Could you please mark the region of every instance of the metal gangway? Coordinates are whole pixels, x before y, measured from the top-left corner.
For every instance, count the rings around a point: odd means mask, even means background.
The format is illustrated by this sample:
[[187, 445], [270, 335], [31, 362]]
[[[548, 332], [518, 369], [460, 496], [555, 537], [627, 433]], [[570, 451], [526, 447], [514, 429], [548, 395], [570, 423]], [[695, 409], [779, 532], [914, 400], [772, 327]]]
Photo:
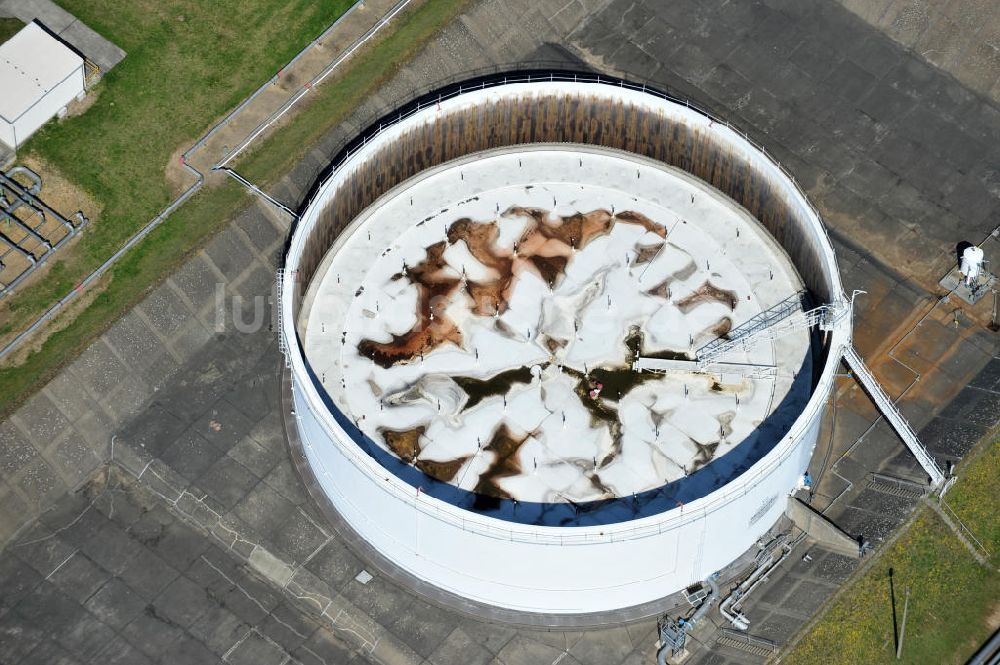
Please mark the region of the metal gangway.
[[818, 325], [824, 330], [831, 330], [836, 322], [850, 310], [845, 304], [824, 305], [808, 310], [802, 308], [807, 296], [804, 291], [800, 291], [752, 317], [732, 330], [727, 336], [718, 338], [706, 344], [696, 351], [696, 359], [700, 366], [706, 366], [718, 361], [722, 357], [736, 350], [748, 351], [760, 342], [773, 340], [796, 331]]
[[842, 357], [885, 418], [897, 433], [931, 479], [932, 485], [938, 486], [946, 479], [943, 472], [919, 440], [915, 432], [880, 385], [852, 344], [847, 344]]
[[645, 371], [661, 373], [680, 372], [691, 372], [715, 374], [730, 374], [755, 379], [770, 378], [776, 376], [776, 365], [753, 363], [732, 363], [720, 361], [701, 363], [696, 360], [668, 359], [640, 356], [635, 359], [632, 366], [634, 370], [640, 372]]
[[[701, 347], [695, 355], [699, 368], [705, 368], [718, 363], [720, 358], [736, 350], [747, 351], [760, 342], [772, 340], [799, 330], [816, 326], [825, 331], [833, 330], [852, 311], [852, 304], [846, 298], [808, 310], [804, 310], [805, 292], [798, 292], [756, 315], [730, 332], [727, 336], [718, 338]], [[873, 375], [851, 343], [847, 342], [843, 349], [843, 358], [881, 413], [897, 433], [928, 475], [934, 487], [940, 487], [946, 476], [919, 440], [915, 432]]]

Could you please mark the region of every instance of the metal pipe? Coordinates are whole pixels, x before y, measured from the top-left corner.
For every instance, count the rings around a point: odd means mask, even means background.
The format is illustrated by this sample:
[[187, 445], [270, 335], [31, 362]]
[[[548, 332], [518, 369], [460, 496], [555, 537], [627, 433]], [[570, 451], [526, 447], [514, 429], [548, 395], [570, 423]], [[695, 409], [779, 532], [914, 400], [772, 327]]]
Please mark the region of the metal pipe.
[[186, 163], [189, 155], [203, 146], [213, 135], [226, 126], [238, 115], [255, 99], [266, 90], [270, 89], [280, 78], [282, 72], [293, 65], [309, 50], [321, 42], [331, 34], [333, 30], [362, 4], [361, 0], [357, 0], [315, 39], [298, 52], [292, 59], [279, 68], [277, 73], [247, 97], [235, 108], [221, 120], [217, 123], [183, 154], [182, 163]]
[[657, 663], [659, 665], [668, 665], [667, 659], [671, 654], [670, 652], [671, 650], [669, 646], [664, 643], [658, 650], [656, 655]]
[[6, 175], [11, 178], [15, 175], [20, 174], [24, 175], [34, 183], [28, 190], [33, 194], [37, 194], [40, 192], [42, 185], [42, 179], [37, 173], [25, 166], [15, 166], [7, 171]]
[[232, 169], [228, 167], [223, 166], [221, 167], [214, 167], [212, 171], [219, 171], [224, 172], [233, 178], [242, 185], [249, 191], [261, 197], [276, 207], [290, 215], [293, 220], [297, 220], [298, 216], [292, 209], [278, 201]]
[[690, 631], [689, 626], [693, 626], [699, 621], [706, 616], [708, 612], [718, 599], [720, 592], [718, 584], [718, 573], [714, 573], [705, 580], [710, 589], [710, 594], [699, 606], [694, 615], [685, 624], [685, 629]]
[[45, 253], [51, 251], [52, 247], [50, 242], [26, 224], [6, 210], [0, 208], [0, 219], [4, 219], [15, 224], [19, 228], [38, 243], [45, 247]]
[[23, 248], [2, 232], [0, 232], [0, 238], [5, 242], [15, 251], [21, 254], [34, 265], [36, 264], [37, 260], [34, 255]]
[[[50, 307], [30, 326], [16, 336], [0, 350], [0, 359], [4, 358], [20, 345], [27, 338], [40, 328], [84, 288], [104, 274], [120, 257], [148, 235], [172, 212], [194, 194], [201, 186], [204, 179], [201, 173], [191, 168], [198, 176], [198, 181], [187, 190], [137, 233], [128, 240], [125, 244], [65, 296]], [[58, 243], [57, 247], [72, 236], [67, 235]]]
[[10, 283], [5, 285], [0, 290], [0, 295], [5, 295], [9, 292], [13, 291], [16, 286], [30, 275], [33, 269], [38, 267], [57, 251], [62, 245], [70, 241], [76, 234], [79, 230], [75, 229], [62, 237], [52, 248], [52, 250], [45, 253], [32, 264], [34, 264], [32, 268], [24, 271]]
[[276, 111], [269, 116], [252, 131], [248, 137], [212, 168], [217, 169], [225, 166], [240, 154], [261, 134], [278, 120], [307, 94], [322, 83], [325, 78], [371, 39], [411, 2], [411, 0], [399, 0], [380, 20], [367, 31], [336, 59], [325, 67], [318, 75], [308, 82]]
[[[704, 618], [719, 598], [720, 592], [718, 584], [719, 573], [717, 572], [709, 576], [704, 582], [709, 587], [710, 591], [709, 595], [701, 602], [693, 615], [681, 625], [683, 632], [688, 633], [692, 631], [696, 624]], [[667, 660], [673, 653], [672, 645], [663, 641], [656, 655], [658, 665], [668, 665]], [[679, 644], [683, 644], [682, 640]]]
[[989, 665], [996, 662], [993, 657], [1000, 653], [1000, 630], [998, 630], [992, 636], [973, 656], [965, 665]]
[[23, 188], [15, 181], [4, 174], [0, 174], [0, 183], [4, 184], [17, 198], [21, 199], [27, 204], [44, 213], [52, 216], [66, 226], [68, 230], [72, 231], [74, 227], [67, 219]]
[[[2, 175], [6, 189], [0, 186], [0, 192], [5, 192], [14, 199], [5, 210], [0, 210], [0, 216], [14, 223], [46, 249], [38, 258], [25, 250], [7, 236], [2, 237], [13, 249], [25, 256], [32, 264], [29, 268], [23, 271], [11, 282], [3, 285], [0, 289], [0, 298], [12, 292], [17, 285], [26, 278], [52, 254], [76, 235], [80, 227], [86, 224], [88, 220], [80, 214], [80, 226], [74, 225], [33, 196], [41, 186], [41, 178], [25, 167], [17, 167], [8, 171], [6, 176]], [[42, 236], [34, 229], [15, 217], [12, 212], [24, 205], [44, 219], [46, 209], [65, 225], [67, 232], [54, 246], [48, 239]], [[19, 172], [23, 173], [37, 183], [27, 190], [15, 183], [10, 187], [10, 176]]]
[[[767, 557], [768, 563], [759, 562], [757, 567], [746, 580], [737, 587], [720, 605], [720, 612], [737, 630], [746, 630], [749, 626], [749, 619], [738, 610], [738, 605], [749, 596], [756, 587], [767, 579], [767, 575], [787, 558], [796, 545], [805, 537], [804, 533], [794, 541], [789, 543], [784, 535], [779, 537], [780, 542], [771, 550]], [[774, 558], [774, 552], [778, 547], [783, 548], [784, 552], [776, 561]], [[728, 609], [732, 608], [732, 614]]]
[[[224, 119], [210, 130], [183, 154], [180, 161], [183, 167], [195, 176], [196, 182], [184, 192], [133, 236], [117, 251], [61, 299], [48, 309], [26, 329], [16, 336], [0, 350], [0, 359], [6, 357], [26, 339], [39, 329], [80, 292], [85, 287], [100, 277], [126, 252], [144, 238], [173, 212], [198, 191], [204, 183], [204, 175], [187, 162], [190, 154], [205, 144], [209, 137], [235, 117], [250, 101], [246, 100]], [[341, 15], [317, 40], [321, 39], [331, 31], [345, 16]], [[293, 63], [314, 45], [310, 44], [300, 51], [289, 64]], [[273, 78], [251, 95], [255, 97], [273, 82]], [[357, 6], [360, 2], [351, 7]]]

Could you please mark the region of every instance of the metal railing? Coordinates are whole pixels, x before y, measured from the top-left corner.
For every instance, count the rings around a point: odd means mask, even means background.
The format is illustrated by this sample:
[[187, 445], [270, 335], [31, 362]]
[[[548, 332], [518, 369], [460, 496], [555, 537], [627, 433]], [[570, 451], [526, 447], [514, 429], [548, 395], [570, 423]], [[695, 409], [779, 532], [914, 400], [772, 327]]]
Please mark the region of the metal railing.
[[[280, 313], [282, 310], [282, 305], [284, 298], [284, 283], [286, 271], [283, 267], [276, 270], [275, 279], [275, 300], [274, 307], [276, 312]], [[283, 359], [286, 369], [291, 367], [289, 356], [284, 337], [280, 332], [280, 326], [278, 326], [279, 331], [278, 338], [278, 347]]]
[[[352, 162], [354, 158], [383, 133], [422, 111], [432, 107], [439, 108], [442, 102], [473, 92], [514, 84], [556, 82], [609, 85], [650, 95], [680, 105], [708, 119], [711, 124], [727, 128], [756, 150], [787, 179], [798, 195], [798, 200], [806, 206], [817, 222], [816, 226], [823, 235], [832, 254], [832, 241], [819, 212], [805, 194], [795, 177], [759, 143], [750, 137], [747, 132], [685, 98], [677, 97], [645, 83], [633, 83], [617, 77], [612, 77], [590, 72], [571, 73], [557, 72], [540, 73], [536, 71], [511, 74], [509, 66], [467, 70], [458, 75], [442, 79], [416, 92], [394, 112], [385, 109], [373, 115], [377, 119], [360, 136], [342, 140], [331, 163], [316, 176], [317, 183], [297, 208], [301, 211], [309, 209], [328, 181]], [[216, 169], [224, 166], [236, 155], [232, 155], [218, 164]], [[537, 63], [532, 66], [533, 71], [539, 67]], [[551, 63], [564, 66], [568, 63]], [[284, 334], [281, 327], [278, 334]]]
[[908, 480], [874, 472], [872, 472], [867, 486], [869, 489], [886, 494], [903, 498], [914, 499], [919, 499], [927, 495], [930, 489], [927, 485], [913, 482]]
[[703, 363], [687, 360], [671, 360], [656, 358], [640, 357], [634, 361], [632, 366], [635, 371], [645, 371], [661, 373], [667, 373], [673, 371], [690, 372], [694, 371], [719, 374], [734, 374], [748, 378], [757, 379], [771, 378], [777, 375], [777, 367], [773, 365], [750, 363], [733, 363], [717, 361], [710, 361]]
[[0, 360], [9, 355], [49, 321], [72, 300], [105, 273], [119, 260], [163, 222], [177, 209], [201, 189], [204, 182], [204, 175], [189, 163], [191, 154], [202, 147], [214, 134], [227, 125], [258, 96], [275, 82], [282, 71], [293, 65], [310, 49], [326, 37], [351, 13], [362, 3], [358, 0], [315, 39], [301, 50], [272, 77], [246, 98], [224, 118], [210, 129], [179, 158], [181, 166], [195, 178], [195, 182], [132, 236], [109, 257], [59, 300], [53, 304], [27, 327], [0, 349]]
[[723, 645], [742, 650], [755, 655], [766, 656], [777, 652], [778, 648], [775, 642], [766, 639], [753, 636], [746, 633], [727, 628], [721, 628], [719, 632], [718, 642]]
[[965, 535], [982, 553], [988, 559], [992, 556], [988, 548], [978, 539], [949, 505], [942, 498], [938, 504], [949, 514], [952, 519], [960, 528]]
[[879, 410], [911, 451], [930, 478], [933, 486], [939, 486], [945, 479], [944, 474], [918, 438], [915, 432], [873, 375], [853, 345], [848, 345], [844, 350], [844, 359]]
[[289, 215], [293, 220], [298, 218], [298, 214], [288, 207], [265, 192], [232, 169], [224, 166], [220, 166], [213, 169], [214, 170], [223, 172], [233, 178], [250, 192], [259, 196], [277, 208]]
[[805, 292], [800, 292], [759, 313], [730, 332], [727, 336], [718, 338], [701, 347], [695, 354], [700, 366], [706, 366], [729, 353], [738, 350], [748, 351], [761, 342], [774, 340], [799, 330], [810, 328], [818, 325], [824, 330], [831, 330], [850, 309], [841, 303], [820, 306], [809, 310], [803, 310]]
[[[757, 343], [766, 339], [774, 339], [783, 332], [791, 332], [804, 326], [797, 315], [803, 314], [803, 301], [806, 293], [800, 291], [769, 308], [760, 312], [732, 330], [726, 336], [718, 338], [707, 343], [696, 351], [696, 358], [700, 365], [706, 365], [737, 349], [748, 350]], [[792, 325], [786, 324], [793, 316]], [[779, 329], [778, 324], [785, 324]]]
[[183, 154], [181, 162], [186, 164], [191, 154], [200, 148], [219, 131], [225, 127], [251, 103], [259, 96], [278, 82], [285, 71], [290, 68], [310, 50], [319, 44], [325, 39], [362, 4], [361, 0], [356, 0], [353, 4], [319, 35], [282, 66], [277, 72], [242, 101], [239, 105], [213, 126], [194, 144]]
[[[382, 18], [318, 74], [305, 84], [288, 100], [262, 122], [235, 148], [212, 168], [218, 169], [225, 166], [238, 156], [254, 141], [311, 91], [320, 85], [331, 73], [382, 30], [386, 25], [409, 5], [412, 0], [399, 0]], [[291, 66], [309, 48], [320, 41], [335, 28], [337, 24], [362, 3], [357, 2], [343, 15], [318, 38], [285, 66]]]
[[[320, 421], [340, 453], [364, 473], [385, 479], [384, 489], [417, 511], [466, 531], [504, 540], [565, 546], [624, 541], [656, 536], [674, 530], [694, 521], [698, 521], [744, 497], [768, 478], [796, 449], [793, 445], [769, 463], [745, 473], [733, 482], [687, 505], [679, 504], [677, 508], [643, 518], [640, 523], [632, 521], [610, 523], [591, 529], [583, 527], [566, 528], [520, 523], [491, 517], [460, 509], [442, 500], [434, 500], [383, 468], [357, 444], [351, 432], [333, 417], [334, 406], [322, 402], [306, 405], [314, 418]], [[315, 469], [317, 478], [335, 477], [334, 469], [327, 468], [321, 455], [313, 454], [313, 445], [303, 427], [296, 425], [305, 451]], [[300, 358], [291, 357], [292, 370], [291, 381], [293, 392], [297, 390], [296, 372], [304, 370]], [[812, 409], [807, 408], [803, 415], [811, 423], [824, 403], [819, 400]], [[797, 432], [789, 432], [779, 444], [802, 436]], [[307, 401], [313, 397], [305, 385], [299, 392]], [[303, 416], [297, 407], [293, 417], [299, 421]], [[343, 420], [350, 420], [341, 413]]]

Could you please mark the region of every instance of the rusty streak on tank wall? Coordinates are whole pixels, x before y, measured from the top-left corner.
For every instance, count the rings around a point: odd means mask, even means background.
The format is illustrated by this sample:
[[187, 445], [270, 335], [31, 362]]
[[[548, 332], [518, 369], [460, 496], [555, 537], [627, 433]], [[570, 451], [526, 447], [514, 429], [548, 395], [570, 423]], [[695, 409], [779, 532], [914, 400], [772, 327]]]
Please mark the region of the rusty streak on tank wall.
[[781, 189], [786, 184], [771, 180], [769, 176], [716, 139], [711, 129], [689, 126], [651, 109], [580, 92], [497, 98], [476, 106], [439, 113], [433, 121], [409, 130], [355, 167], [341, 184], [319, 216], [318, 222], [308, 239], [299, 268], [299, 293], [305, 292], [322, 259], [344, 228], [379, 197], [422, 171], [472, 153], [522, 144], [545, 143], [574, 143], [623, 150], [680, 168], [717, 188], [757, 218], [787, 252], [809, 289], [823, 300], [831, 301], [835, 296], [824, 273], [821, 256], [808, 231], [808, 223], [794, 210]]

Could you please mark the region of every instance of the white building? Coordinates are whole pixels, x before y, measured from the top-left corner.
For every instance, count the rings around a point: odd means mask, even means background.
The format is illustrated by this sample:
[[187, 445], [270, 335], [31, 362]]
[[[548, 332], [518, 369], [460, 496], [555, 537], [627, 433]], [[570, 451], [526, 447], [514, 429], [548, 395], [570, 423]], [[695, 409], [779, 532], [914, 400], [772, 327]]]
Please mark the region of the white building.
[[63, 112], [70, 102], [83, 96], [85, 91], [85, 71], [83, 57], [52, 35], [36, 22], [32, 22], [0, 46], [0, 141], [15, 150], [52, 117]]

